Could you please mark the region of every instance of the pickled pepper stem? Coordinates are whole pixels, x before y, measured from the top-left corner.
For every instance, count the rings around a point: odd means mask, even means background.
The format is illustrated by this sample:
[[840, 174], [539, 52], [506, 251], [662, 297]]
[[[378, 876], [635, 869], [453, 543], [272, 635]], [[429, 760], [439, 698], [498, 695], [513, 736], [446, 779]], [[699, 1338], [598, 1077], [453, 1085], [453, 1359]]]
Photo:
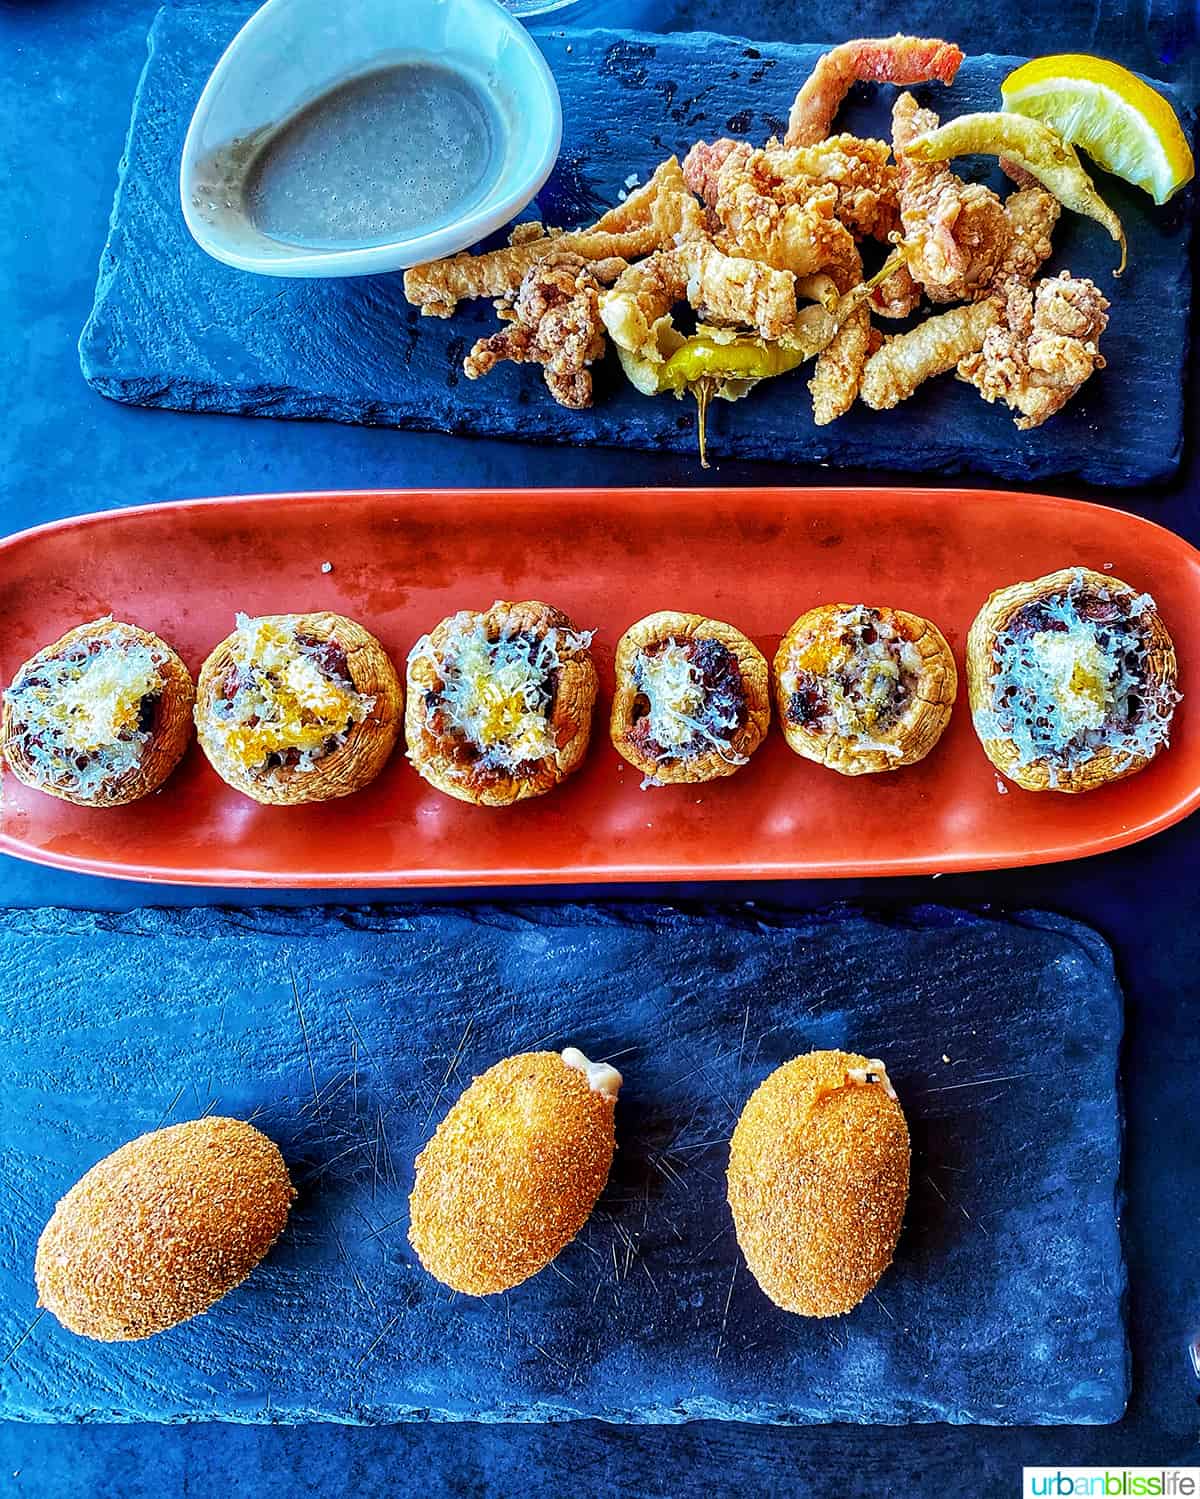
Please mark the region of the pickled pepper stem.
[[708, 407], [716, 388], [716, 381], [710, 376], [704, 376], [690, 383], [689, 388], [695, 399], [698, 406], [697, 429], [700, 460], [702, 469], [709, 469], [710, 465], [707, 458], [706, 431], [706, 423]]

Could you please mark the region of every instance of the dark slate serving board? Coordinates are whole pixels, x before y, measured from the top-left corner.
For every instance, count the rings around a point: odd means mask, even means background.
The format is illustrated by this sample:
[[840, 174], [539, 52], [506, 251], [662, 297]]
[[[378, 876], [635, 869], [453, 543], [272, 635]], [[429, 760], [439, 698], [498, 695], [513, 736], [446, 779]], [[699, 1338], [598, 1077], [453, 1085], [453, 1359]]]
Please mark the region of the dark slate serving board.
[[[400, 275], [335, 281], [277, 281], [233, 271], [207, 258], [190, 240], [178, 204], [178, 164], [186, 126], [206, 76], [247, 12], [243, 6], [217, 3], [162, 11], [150, 33], [150, 56], [138, 90], [93, 311], [80, 340], [82, 371], [96, 390], [119, 401], [197, 410], [346, 421], [580, 444], [695, 451], [694, 407], [665, 397], [650, 401], [632, 391], [611, 354], [597, 372], [595, 408], [571, 413], [552, 402], [537, 369], [506, 366], [474, 384], [461, 375], [462, 355], [476, 338], [498, 327], [489, 302], [465, 304], [450, 322], [420, 317], [404, 300]], [[1104, 348], [1111, 367], [1069, 407], [1036, 433], [1019, 433], [1004, 407], [987, 407], [972, 390], [947, 376], [889, 414], [860, 407], [824, 430], [813, 426], [805, 372], [771, 382], [734, 406], [717, 401], [710, 416], [712, 454], [912, 471], [984, 472], [1022, 481], [1073, 474], [1091, 483], [1128, 486], [1165, 477], [1179, 464], [1183, 427], [1183, 375], [1189, 326], [1191, 189], [1161, 210], [1135, 189], [1107, 179], [1103, 187], [1128, 228], [1131, 266], [1120, 282], [1113, 281], [1114, 248], [1102, 229], [1064, 214], [1051, 267], [1094, 277], [1114, 302]], [[567, 227], [589, 221], [613, 202], [631, 172], [644, 181], [657, 162], [700, 138], [732, 133], [760, 141], [783, 126], [790, 100], [821, 48], [745, 42], [708, 33], [655, 36], [587, 30], [538, 38], [560, 84], [565, 120], [561, 160], [530, 215]], [[922, 91], [947, 114], [998, 106], [998, 84], [1017, 59], [989, 55], [967, 59], [953, 88]], [[862, 88], [842, 113], [846, 129], [887, 136], [893, 90]]]
[[[206, 1316], [140, 1345], [78, 1341], [45, 1316], [0, 1370], [0, 1417], [30, 1420], [191, 1420], [380, 1422], [414, 1418], [538, 1421], [586, 1417], [667, 1424], [701, 1416], [765, 1422], [1102, 1423], [1119, 1418], [1129, 1389], [1122, 1311], [1125, 1277], [1116, 1219], [1120, 1130], [1116, 1075], [1122, 1009], [1109, 950], [1094, 932], [1059, 917], [1030, 912], [1007, 921], [927, 908], [887, 924], [842, 910], [801, 920], [570, 907], [538, 911], [146, 912], [103, 916], [44, 910], [0, 914], [3, 1250], [3, 1347], [12, 1349], [35, 1313], [31, 1275], [35, 1240], [57, 1197], [95, 1160], [134, 1134], [211, 1109], [255, 1117], [282, 1145], [302, 1195], [284, 1240], [249, 1281]], [[913, 1190], [897, 1260], [873, 1296], [849, 1318], [813, 1323], [775, 1310], [740, 1263], [723, 1195], [727, 1137], [745, 1098], [774, 1066], [807, 1048], [851, 1045], [886, 1059], [906, 1108], [914, 1142]], [[406, 1242], [412, 1157], [466, 1080], [507, 1052], [571, 1042], [624, 1068], [614, 1175], [590, 1225], [552, 1268], [505, 1296], [478, 1301], [452, 1295], [423, 1274]]]

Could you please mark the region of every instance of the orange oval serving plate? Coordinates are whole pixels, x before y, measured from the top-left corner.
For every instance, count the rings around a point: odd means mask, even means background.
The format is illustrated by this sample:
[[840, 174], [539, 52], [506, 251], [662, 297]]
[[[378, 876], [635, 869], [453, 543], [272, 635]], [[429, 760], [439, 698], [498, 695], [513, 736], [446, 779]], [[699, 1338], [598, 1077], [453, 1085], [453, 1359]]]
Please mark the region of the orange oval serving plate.
[[[0, 592], [6, 624], [0, 659], [5, 684], [23, 659], [76, 623], [109, 613], [164, 634], [194, 671], [242, 610], [249, 614], [330, 609], [353, 616], [377, 634], [400, 668], [416, 639], [449, 611], [538, 596], [567, 610], [581, 628], [593, 628], [602, 692], [585, 767], [553, 794], [503, 810], [466, 807], [426, 787], [399, 752], [376, 783], [347, 800], [294, 809], [261, 807], [223, 785], [195, 746], [155, 798], [109, 812], [86, 811], [38, 794], [4, 773], [0, 803], [0, 849], [19, 857], [91, 873], [165, 882], [261, 886], [387, 886], [887, 875], [1034, 864], [1114, 850], [1182, 819], [1200, 803], [1200, 739], [1191, 728], [1191, 699], [1200, 693], [1200, 647], [1190, 623], [1200, 617], [1200, 554], [1172, 533], [1139, 518], [1097, 505], [1009, 492], [829, 489], [381, 492], [262, 496], [205, 500], [108, 512], [46, 525], [0, 541]], [[1087, 795], [1032, 794], [1000, 782], [972, 732], [963, 681], [949, 730], [925, 762], [891, 774], [845, 778], [794, 756], [774, 723], [766, 744], [738, 775], [707, 785], [640, 791], [640, 775], [617, 756], [606, 737], [615, 641], [632, 620], [661, 607], [695, 610], [737, 624], [771, 657], [792, 619], [819, 602], [887, 603], [929, 616], [944, 630], [959, 662], [970, 621], [992, 589], [1075, 563], [1110, 571], [1153, 594], [1178, 644], [1183, 694], [1170, 747], [1141, 775]]]

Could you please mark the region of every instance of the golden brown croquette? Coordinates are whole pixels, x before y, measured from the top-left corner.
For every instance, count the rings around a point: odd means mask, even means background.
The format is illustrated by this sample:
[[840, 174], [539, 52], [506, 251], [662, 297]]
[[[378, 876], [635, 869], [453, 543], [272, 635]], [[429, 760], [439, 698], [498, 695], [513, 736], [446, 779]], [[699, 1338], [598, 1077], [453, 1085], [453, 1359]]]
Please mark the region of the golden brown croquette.
[[814, 1051], [777, 1068], [747, 1102], [732, 1137], [728, 1175], [728, 1196], [742, 1253], [761, 1288], [779, 1307], [807, 1316], [832, 1316], [848, 1312], [869, 1293], [892, 1260], [903, 1218], [909, 1183], [910, 1146], [904, 1115], [881, 1062], [841, 1051]]
[[607, 1179], [615, 1147], [614, 1106], [621, 1075], [569, 1048], [564, 1053], [532, 1052], [506, 1058], [475, 1078], [449, 1112], [416, 1160], [409, 1239], [426, 1270], [446, 1285], [470, 1295], [485, 1295], [509, 1289], [546, 1267], [584, 1226]]
[[121, 1147], [91, 1168], [62, 1199], [39, 1239], [34, 1270], [40, 1301], [70, 1332], [104, 1341], [135, 1340], [160, 1332], [202, 1312], [245, 1279], [282, 1233], [294, 1192], [278, 1146], [251, 1125], [232, 1118], [211, 1116], [147, 1133]]

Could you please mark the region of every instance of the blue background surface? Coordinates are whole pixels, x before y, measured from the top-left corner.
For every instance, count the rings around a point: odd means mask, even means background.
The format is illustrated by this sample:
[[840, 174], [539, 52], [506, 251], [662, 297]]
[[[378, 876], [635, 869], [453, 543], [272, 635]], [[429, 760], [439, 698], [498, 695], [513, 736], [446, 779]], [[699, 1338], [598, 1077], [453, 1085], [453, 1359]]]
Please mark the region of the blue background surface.
[[[1015, 1494], [1022, 1463], [1193, 1463], [1200, 1454], [1200, 1390], [1188, 1366], [1187, 1341], [1200, 1323], [1200, 1277], [1194, 1247], [1200, 1208], [1200, 1150], [1195, 1129], [1200, 1042], [1200, 926], [1197, 919], [1200, 831], [1195, 819], [1147, 843], [1085, 864], [930, 880], [736, 887], [724, 894], [808, 909], [845, 896], [885, 907], [936, 897], [952, 904], [1040, 905], [1087, 920], [1113, 942], [1126, 997], [1126, 1227], [1134, 1388], [1128, 1415], [1117, 1427], [1045, 1431], [944, 1428], [774, 1430], [708, 1422], [670, 1430], [622, 1429], [589, 1423], [563, 1428], [3, 1428], [0, 1479], [14, 1494], [58, 1499], [320, 1494], [557, 1495], [566, 1492], [662, 1495], [925, 1493]], [[88, 391], [79, 374], [76, 341], [88, 310], [153, 0], [0, 0], [0, 303], [6, 318], [0, 345], [0, 485], [6, 529], [101, 507], [214, 493], [360, 485], [696, 482], [691, 459], [598, 451], [545, 453], [501, 442], [137, 410], [112, 406]], [[1190, 2], [1074, 0], [1030, 10], [1018, 0], [982, 7], [965, 0], [916, 0], [901, 11], [878, 0], [830, 0], [819, 26], [831, 38], [905, 28], [941, 32], [975, 51], [1100, 50], [1197, 93], [1196, 13]], [[7, 863], [0, 868], [0, 904], [121, 907], [194, 898]], [[728, 6], [720, 0], [610, 0], [590, 5], [587, 19], [610, 24], [729, 26]], [[1200, 543], [1200, 484], [1193, 441], [1178, 481], [1137, 508]], [[755, 0], [738, 8], [737, 30], [766, 38], [813, 40], [814, 23], [790, 0]], [[722, 482], [825, 482], [823, 470], [726, 463]], [[720, 894], [677, 887], [639, 893], [673, 900]], [[1196, 420], [1193, 357], [1188, 419]], [[278, 903], [310, 904], [301, 893]]]

